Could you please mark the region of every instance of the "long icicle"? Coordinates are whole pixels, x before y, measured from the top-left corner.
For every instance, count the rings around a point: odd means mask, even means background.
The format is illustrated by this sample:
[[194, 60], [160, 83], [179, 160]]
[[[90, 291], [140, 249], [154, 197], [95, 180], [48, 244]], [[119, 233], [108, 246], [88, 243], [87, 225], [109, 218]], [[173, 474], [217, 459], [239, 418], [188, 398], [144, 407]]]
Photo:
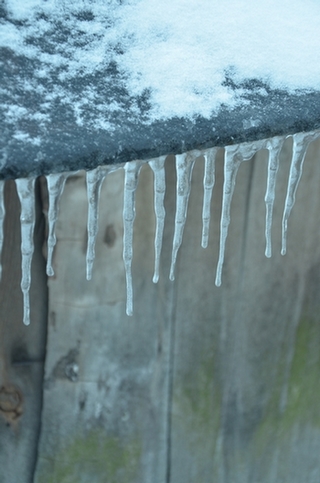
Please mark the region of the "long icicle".
[[202, 237], [201, 246], [205, 249], [208, 245], [209, 234], [210, 220], [210, 213], [212, 193], [215, 181], [215, 161], [217, 152], [219, 148], [212, 148], [206, 150], [204, 154], [205, 163], [203, 184], [204, 190], [203, 204], [202, 215]]
[[156, 219], [156, 228], [154, 245], [155, 247], [155, 262], [153, 280], [154, 283], [157, 283], [159, 279], [159, 275], [160, 259], [162, 246], [164, 226], [165, 216], [164, 200], [166, 188], [165, 171], [164, 164], [167, 156], [162, 156], [158, 158], [150, 160], [149, 163], [154, 175], [154, 207]]
[[217, 286], [221, 286], [222, 269], [224, 261], [225, 245], [228, 232], [228, 228], [230, 223], [230, 212], [231, 204], [235, 183], [237, 173], [242, 160], [241, 156], [238, 156], [239, 145], [235, 146], [229, 146], [225, 147], [224, 179], [223, 193], [221, 218], [220, 223], [220, 243], [219, 256], [216, 274], [215, 285]]
[[135, 217], [135, 193], [138, 182], [138, 178], [142, 163], [142, 161], [133, 161], [125, 163], [124, 167], [125, 172], [124, 189], [124, 199], [123, 216], [124, 224], [123, 247], [123, 257], [125, 269], [127, 293], [126, 310], [127, 315], [131, 316], [133, 313], [133, 299], [132, 276], [131, 270], [133, 250], [133, 225]]
[[91, 281], [93, 265], [95, 257], [95, 246], [98, 229], [98, 213], [101, 188], [105, 177], [110, 173], [118, 169], [119, 165], [110, 165], [106, 166], [100, 166], [86, 173], [87, 196], [88, 202], [88, 208], [87, 229], [88, 235], [86, 259], [86, 279]]
[[4, 238], [4, 221], [5, 215], [4, 194], [5, 180], [0, 180], [0, 281], [2, 277], [2, 268], [1, 257]]
[[225, 247], [230, 221], [230, 215], [231, 203], [234, 190], [237, 173], [240, 166], [241, 162], [251, 159], [256, 152], [265, 146], [265, 140], [228, 146], [225, 147], [224, 179], [223, 191], [222, 210], [220, 224], [220, 245], [216, 276], [215, 285], [217, 286], [221, 286], [222, 274], [222, 269], [224, 261]]
[[266, 213], [266, 220], [265, 231], [266, 245], [265, 256], [270, 258], [272, 254], [271, 233], [273, 213], [274, 202], [275, 198], [275, 193], [276, 179], [279, 166], [279, 158], [285, 137], [276, 137], [268, 139], [266, 146], [269, 152], [268, 166], [267, 185], [265, 197]]
[[30, 324], [30, 310], [29, 291], [31, 283], [31, 265], [34, 248], [33, 235], [34, 237], [35, 213], [35, 192], [34, 194], [35, 179], [15, 179], [17, 191], [20, 200], [21, 208], [20, 223], [21, 221], [21, 242], [22, 264], [22, 270], [21, 289], [23, 293], [23, 322], [26, 326]]
[[55, 227], [59, 210], [59, 202], [64, 189], [65, 184], [66, 180], [70, 173], [62, 173], [58, 174], [51, 174], [46, 176], [49, 198], [48, 223], [49, 227], [48, 234], [48, 239], [47, 243], [48, 251], [47, 257], [46, 272], [48, 276], [54, 276], [54, 271], [52, 265], [52, 261], [54, 248], [56, 243]]
[[191, 188], [191, 181], [192, 173], [195, 161], [200, 152], [198, 151], [191, 151], [180, 155], [176, 155], [177, 189], [176, 187], [176, 202], [175, 225], [173, 242], [172, 257], [169, 277], [172, 282], [175, 277], [175, 267], [177, 254], [182, 242], [184, 229], [187, 213], [188, 204]]
[[311, 141], [319, 137], [320, 133], [318, 132], [311, 132], [307, 133], [300, 133], [293, 135], [293, 150], [286, 197], [282, 223], [282, 245], [281, 254], [286, 255], [287, 235], [287, 230], [288, 220], [295, 201], [296, 191], [302, 175], [302, 171], [307, 149]]

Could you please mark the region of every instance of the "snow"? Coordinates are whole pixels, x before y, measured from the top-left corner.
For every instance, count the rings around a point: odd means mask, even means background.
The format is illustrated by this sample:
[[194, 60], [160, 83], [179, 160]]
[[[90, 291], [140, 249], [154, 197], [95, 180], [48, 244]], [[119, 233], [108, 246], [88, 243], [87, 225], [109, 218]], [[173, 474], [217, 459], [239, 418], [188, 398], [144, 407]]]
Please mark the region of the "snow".
[[[76, 1], [6, 0], [7, 19], [2, 19], [0, 33], [0, 45], [39, 63], [27, 88], [36, 92], [42, 97], [39, 122], [43, 127], [55, 100], [60, 99], [73, 108], [78, 124], [82, 125], [88, 102], [93, 102], [102, 110], [95, 127], [110, 128], [109, 109], [122, 109], [115, 98], [111, 106], [105, 105], [103, 93], [99, 92], [99, 87], [92, 83], [84, 88], [81, 97], [67, 88], [70, 83], [88, 74], [103, 73], [111, 62], [115, 62], [130, 96], [147, 96], [150, 107], [147, 122], [179, 116], [193, 118], [196, 114], [209, 118], [224, 104], [231, 109], [244, 102], [239, 96], [245, 87], [235, 93], [225, 82], [226, 76], [238, 83], [246, 79], [259, 79], [272, 88], [283, 88], [290, 92], [320, 88], [320, 65], [319, 61], [320, 37], [318, 33], [320, 21], [320, 2], [313, 0], [265, 0], [261, 3], [250, 0], [226, 0], [220, 3], [209, 0], [134, 0], [122, 2], [114, 0], [88, 0]], [[12, 105], [8, 106], [8, 116], [13, 109], [17, 118], [25, 117], [23, 99], [12, 99]], [[53, 79], [56, 74], [61, 81], [50, 85], [49, 91], [39, 84], [38, 79]], [[17, 83], [25, 83], [24, 74], [18, 74]], [[260, 120], [253, 119], [253, 126]], [[131, 106], [133, 112], [137, 106]]]
[[[268, 96], [267, 89], [285, 89], [289, 94], [320, 89], [319, 35], [320, 15], [320, 2], [313, 0], [265, 0], [259, 3], [252, 0], [226, 0], [220, 3], [209, 0], [71, 0], [58, 2], [54, 0], [6, 0], [4, 4], [7, 16], [0, 19], [0, 46], [27, 60], [26, 66], [31, 66], [32, 74], [20, 69], [15, 76], [15, 85], [1, 85], [1, 96], [11, 99], [2, 103], [6, 118], [15, 128], [13, 139], [39, 147], [57, 101], [71, 109], [77, 125], [111, 132], [114, 128], [109, 116], [125, 108], [115, 94], [107, 103], [105, 93], [109, 88], [106, 70], [113, 62], [118, 68], [118, 77], [125, 87], [130, 98], [147, 98], [149, 107], [141, 122], [146, 124], [178, 116], [193, 119], [198, 115], [211, 119], [223, 105], [231, 111], [247, 101], [242, 98], [248, 88], [244, 82], [252, 78], [262, 82], [255, 92], [262, 96]], [[269, 149], [268, 179], [265, 198], [266, 208], [266, 256], [271, 256], [271, 231], [276, 179], [280, 153], [284, 137], [225, 147], [225, 164], [220, 236], [220, 250], [216, 275], [216, 286], [221, 285], [226, 242], [230, 220], [230, 210], [237, 172], [241, 163], [249, 159], [260, 149]], [[169, 278], [173, 281], [177, 255], [182, 242], [191, 186], [192, 170], [197, 157], [202, 154], [205, 159], [202, 246], [208, 246], [211, 195], [214, 187], [214, 167], [216, 147], [203, 151], [194, 151], [176, 155], [177, 191], [175, 226]], [[34, 179], [18, 179], [16, 183], [21, 205], [22, 290], [24, 299], [24, 324], [30, 324], [29, 296], [35, 215], [34, 204]], [[135, 193], [142, 161], [125, 162], [123, 255], [127, 288], [127, 315], [133, 314], [133, 285], [131, 269], [133, 254], [133, 227], [135, 216]], [[101, 167], [87, 173], [88, 219], [87, 280], [91, 278], [95, 253], [100, 189], [107, 173], [121, 166]], [[302, 171], [305, 154], [309, 144], [320, 132], [295, 134], [293, 138], [294, 146], [283, 217], [282, 254], [286, 252], [287, 225]], [[148, 161], [154, 175], [154, 198], [156, 221], [154, 282], [158, 281], [165, 215], [164, 204], [165, 184], [164, 157]], [[48, 275], [53, 275], [52, 258], [56, 241], [54, 232], [60, 198], [68, 173], [47, 176], [49, 199]], [[76, 81], [99, 75], [102, 83], [85, 82], [80, 93], [70, 88]], [[39, 129], [36, 136], [23, 130], [19, 122], [24, 120], [35, 122]], [[261, 120], [256, 117], [243, 120], [243, 130], [260, 126]], [[37, 97], [37, 103], [27, 103], [26, 96], [13, 93], [16, 87]], [[137, 105], [133, 102], [125, 112], [128, 117], [141, 114]], [[94, 120], [85, 116], [92, 104], [95, 108]], [[0, 201], [0, 226], [4, 217], [4, 206]], [[231, 88], [230, 82], [238, 85], [236, 91]], [[0, 227], [0, 252], [3, 237]], [[3, 199], [3, 182], [0, 194]]]

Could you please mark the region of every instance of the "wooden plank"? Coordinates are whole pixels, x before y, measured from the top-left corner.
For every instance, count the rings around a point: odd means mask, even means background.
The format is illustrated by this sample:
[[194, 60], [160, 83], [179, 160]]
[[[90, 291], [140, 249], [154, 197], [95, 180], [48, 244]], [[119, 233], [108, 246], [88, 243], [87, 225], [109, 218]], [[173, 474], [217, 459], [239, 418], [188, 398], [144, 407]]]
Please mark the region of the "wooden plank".
[[5, 236], [2, 256], [3, 270], [3, 275], [0, 287], [0, 450], [0, 481], [4, 483], [20, 482], [31, 483], [33, 479], [33, 475], [36, 461], [40, 422], [42, 399], [42, 386], [45, 351], [47, 314], [47, 290], [42, 249], [45, 225], [40, 203], [39, 187], [37, 187], [37, 218], [35, 230], [35, 249], [32, 267], [32, 283], [30, 296], [31, 304], [31, 326], [25, 327], [22, 322], [22, 296], [20, 288], [21, 271], [20, 266], [21, 262], [20, 245], [21, 241], [19, 215], [20, 207], [13, 181], [7, 181], [5, 189], [6, 216], [4, 230]]
[[200, 249], [203, 168], [200, 160], [196, 163], [184, 241], [179, 255], [175, 284], [168, 282], [175, 200], [173, 158], [167, 164], [167, 220], [159, 286], [152, 285], [154, 227], [151, 172], [147, 167], [142, 171], [137, 199], [133, 272], [135, 293], [135, 313], [131, 320], [125, 314], [125, 284], [122, 260], [122, 172], [111, 174], [102, 191], [100, 223], [93, 280], [85, 282], [86, 218], [87, 204], [83, 174], [68, 181], [57, 229], [58, 240], [54, 261], [56, 275], [50, 282], [49, 331], [41, 438], [35, 482], [99, 481], [174, 483], [285, 482], [318, 481], [320, 472], [319, 460], [320, 436], [318, 397], [320, 325], [318, 296], [320, 269], [320, 249], [317, 239], [320, 211], [320, 182], [319, 143], [313, 145], [308, 156], [295, 207], [289, 222], [288, 252], [285, 258], [280, 255], [282, 209], [286, 190], [291, 146], [288, 140], [282, 154], [274, 216], [272, 260], [264, 258], [264, 200], [267, 155], [263, 152], [240, 167], [235, 191], [222, 288], [214, 287], [218, 245], [223, 169], [221, 154], [217, 164], [217, 180], [213, 198], [210, 243], [207, 250]]
[[[320, 143], [313, 145], [307, 158], [295, 208], [289, 222], [289, 241], [287, 257], [281, 257], [281, 219], [290, 159], [290, 141], [283, 151], [277, 189], [273, 232], [274, 252], [272, 260], [264, 258], [264, 195], [266, 180], [266, 153], [261, 153], [241, 167], [235, 190], [222, 287], [217, 289], [214, 284], [218, 228], [217, 197], [213, 201], [214, 212], [210, 244], [207, 252], [200, 252], [199, 245], [202, 173], [200, 167], [196, 168], [185, 239], [181, 252], [178, 278], [174, 362], [171, 471], [170, 483], [275, 482], [313, 482], [320, 480], [320, 435], [319, 390], [320, 358], [318, 349], [320, 341], [319, 299], [320, 273], [320, 252], [318, 240], [320, 205]], [[222, 170], [218, 167], [216, 196], [220, 199], [219, 187], [222, 182]]]
[[[54, 256], [55, 276], [49, 280], [49, 320], [42, 427], [38, 462], [35, 481], [50, 483], [76, 482], [159, 483], [166, 482], [167, 466], [171, 319], [172, 305], [170, 299], [174, 285], [162, 276], [158, 285], [152, 283], [154, 256], [153, 252], [154, 228], [152, 171], [147, 165], [141, 172], [137, 197], [137, 215], [135, 225], [133, 274], [134, 284], [134, 317], [125, 316], [125, 281], [122, 257], [122, 236], [123, 170], [109, 175], [102, 189], [100, 208], [100, 227], [97, 240], [93, 279], [88, 283], [85, 278], [86, 224], [87, 204], [84, 174], [69, 179], [61, 203], [61, 208], [57, 226], [57, 244]], [[166, 240], [172, 240], [172, 218], [165, 233]], [[162, 259], [168, 275], [169, 260]]]

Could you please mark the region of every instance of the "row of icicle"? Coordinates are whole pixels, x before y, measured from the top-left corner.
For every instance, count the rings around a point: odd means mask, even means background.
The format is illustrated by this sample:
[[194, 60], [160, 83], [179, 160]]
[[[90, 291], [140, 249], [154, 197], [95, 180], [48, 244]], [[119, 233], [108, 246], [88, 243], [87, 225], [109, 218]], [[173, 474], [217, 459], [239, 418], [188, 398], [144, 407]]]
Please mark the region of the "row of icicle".
[[[154, 284], [159, 280], [159, 268], [165, 217], [164, 201], [165, 191], [165, 156], [147, 161], [133, 161], [120, 165], [100, 166], [86, 174], [88, 204], [86, 274], [87, 280], [91, 279], [95, 253], [95, 244], [98, 228], [98, 212], [101, 187], [106, 176], [111, 172], [123, 167], [125, 171], [123, 220], [124, 224], [123, 255], [126, 277], [127, 294], [126, 311], [127, 315], [133, 315], [133, 288], [131, 268], [133, 252], [133, 225], [135, 217], [135, 195], [140, 170], [143, 164], [147, 162], [154, 173], [154, 203], [156, 220]], [[271, 258], [271, 231], [276, 179], [279, 163], [279, 157], [285, 136], [225, 147], [224, 178], [220, 235], [220, 247], [215, 284], [220, 287], [227, 235], [230, 221], [230, 209], [237, 173], [241, 162], [248, 160], [260, 149], [267, 149], [269, 153], [267, 183], [265, 198], [266, 210], [266, 224], [265, 228], [266, 246], [265, 255]], [[200, 155], [204, 155], [205, 163], [203, 186], [204, 190], [202, 217], [203, 224], [201, 245], [205, 248], [208, 244], [211, 200], [215, 179], [215, 161], [218, 148], [214, 147], [203, 151], [196, 150], [175, 156], [177, 177], [175, 224], [170, 275], [170, 280], [174, 280], [176, 258], [182, 241], [191, 187], [191, 178], [195, 161]], [[23, 321], [26, 326], [30, 324], [29, 290], [31, 283], [31, 265], [34, 248], [33, 239], [35, 220], [35, 196], [34, 192], [35, 178], [16, 179], [16, 186], [21, 205], [21, 233], [22, 275], [21, 285], [24, 310]], [[304, 160], [309, 143], [320, 136], [320, 131], [293, 134], [293, 151], [282, 223], [282, 254], [286, 254], [287, 225], [289, 216], [295, 201], [295, 195], [301, 177]], [[72, 173], [61, 173], [46, 175], [49, 197], [48, 224], [48, 250], [46, 271], [48, 276], [53, 276], [52, 258], [56, 242], [55, 229], [60, 199], [67, 179]], [[0, 181], [0, 254], [3, 242], [3, 223], [5, 212], [3, 197], [4, 181]]]

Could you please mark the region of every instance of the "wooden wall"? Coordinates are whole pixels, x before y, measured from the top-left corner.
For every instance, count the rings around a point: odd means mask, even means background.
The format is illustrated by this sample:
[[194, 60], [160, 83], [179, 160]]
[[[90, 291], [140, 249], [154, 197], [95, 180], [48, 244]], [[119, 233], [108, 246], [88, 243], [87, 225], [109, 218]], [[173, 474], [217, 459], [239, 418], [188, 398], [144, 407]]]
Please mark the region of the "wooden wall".
[[[125, 316], [125, 277], [122, 259], [122, 221], [123, 171], [109, 174], [102, 190], [100, 220], [93, 277], [89, 283], [85, 278], [86, 226], [87, 205], [84, 174], [80, 173], [67, 181], [56, 229], [58, 240], [54, 256], [55, 277], [48, 279], [48, 292], [44, 272], [44, 219], [39, 208], [32, 284], [31, 327], [22, 326], [22, 299], [19, 289], [20, 269], [18, 207], [13, 182], [7, 184], [6, 244], [3, 253], [4, 270], [0, 296], [1, 353], [0, 364], [0, 483], [280, 483], [320, 482], [320, 246], [319, 242], [320, 210], [320, 142], [311, 145], [289, 225], [288, 251], [286, 257], [281, 257], [281, 221], [292, 146], [289, 139], [283, 149], [277, 187], [273, 232], [273, 256], [269, 260], [264, 257], [264, 200], [267, 154], [263, 151], [240, 167], [234, 195], [222, 287], [216, 289], [214, 282], [217, 261], [223, 175], [222, 150], [217, 163], [217, 178], [213, 196], [210, 241], [206, 251], [200, 247], [201, 227], [203, 160], [199, 158], [195, 167], [184, 239], [179, 255], [175, 283], [168, 280], [172, 244], [175, 202], [174, 158], [167, 158], [166, 222], [159, 284], [152, 284], [154, 227], [152, 171], [146, 165], [141, 173], [137, 195], [137, 212], [134, 234], [134, 316]], [[45, 213], [47, 205], [44, 180], [38, 185], [38, 201]]]

